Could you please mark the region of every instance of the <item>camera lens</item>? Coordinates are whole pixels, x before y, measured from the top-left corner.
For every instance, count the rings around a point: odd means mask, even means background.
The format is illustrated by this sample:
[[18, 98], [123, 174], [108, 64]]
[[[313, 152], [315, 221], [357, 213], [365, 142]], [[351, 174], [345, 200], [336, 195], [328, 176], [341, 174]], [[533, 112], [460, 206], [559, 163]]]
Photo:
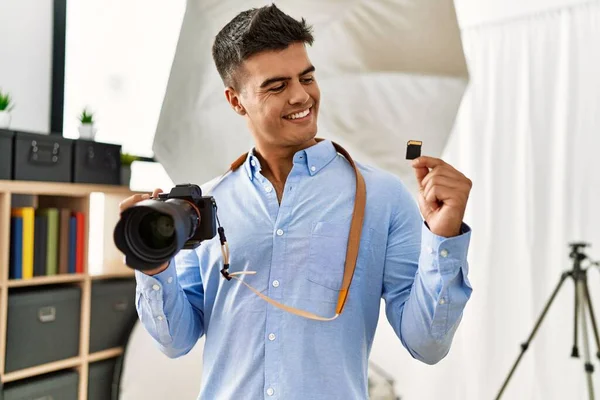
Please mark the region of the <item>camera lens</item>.
[[141, 219], [139, 226], [139, 232], [140, 238], [144, 244], [146, 246], [153, 249], [164, 249], [170, 247], [175, 240], [175, 235], [174, 222], [171, 216], [156, 212], [152, 212]]
[[135, 269], [142, 270], [153, 269], [169, 261], [178, 251], [182, 249], [188, 239], [192, 237], [200, 222], [200, 216], [195, 208], [187, 201], [179, 199], [170, 199], [166, 201], [152, 200], [143, 201], [126, 210], [121, 214], [121, 218], [114, 231], [114, 238], [116, 246], [125, 254], [127, 265]]

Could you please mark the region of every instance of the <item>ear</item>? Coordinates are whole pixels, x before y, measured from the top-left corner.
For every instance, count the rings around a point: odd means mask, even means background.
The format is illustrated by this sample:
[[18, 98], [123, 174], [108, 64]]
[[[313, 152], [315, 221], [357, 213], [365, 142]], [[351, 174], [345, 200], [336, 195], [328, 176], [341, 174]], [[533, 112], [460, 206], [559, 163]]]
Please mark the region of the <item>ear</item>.
[[246, 111], [241, 102], [240, 94], [232, 87], [227, 87], [225, 90], [225, 96], [228, 102], [234, 111], [240, 115], [245, 115]]

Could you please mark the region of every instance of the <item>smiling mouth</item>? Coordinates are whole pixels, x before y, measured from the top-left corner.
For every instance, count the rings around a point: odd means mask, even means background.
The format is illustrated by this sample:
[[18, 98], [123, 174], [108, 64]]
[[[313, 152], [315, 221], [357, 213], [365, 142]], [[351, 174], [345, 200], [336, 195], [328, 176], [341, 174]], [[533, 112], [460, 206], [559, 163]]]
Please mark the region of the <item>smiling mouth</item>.
[[283, 117], [284, 119], [289, 120], [300, 120], [304, 119], [308, 117], [312, 114], [312, 110], [313, 108], [311, 105], [311, 107], [303, 111], [290, 114], [287, 115]]

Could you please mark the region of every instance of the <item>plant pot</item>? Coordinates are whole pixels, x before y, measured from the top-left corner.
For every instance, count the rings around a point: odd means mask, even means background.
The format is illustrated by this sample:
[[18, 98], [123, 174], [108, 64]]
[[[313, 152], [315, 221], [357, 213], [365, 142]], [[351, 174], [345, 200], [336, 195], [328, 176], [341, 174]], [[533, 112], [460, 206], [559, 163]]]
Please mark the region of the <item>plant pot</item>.
[[131, 166], [129, 165], [121, 165], [121, 176], [120, 181], [121, 179], [121, 185], [127, 186], [129, 187], [130, 186], [131, 174]]
[[0, 128], [5, 129], [9, 128], [10, 126], [11, 120], [11, 116], [10, 112], [6, 111], [0, 111]]
[[78, 129], [79, 131], [79, 136], [81, 139], [94, 140], [97, 129], [95, 128], [94, 128], [93, 124], [81, 124]]

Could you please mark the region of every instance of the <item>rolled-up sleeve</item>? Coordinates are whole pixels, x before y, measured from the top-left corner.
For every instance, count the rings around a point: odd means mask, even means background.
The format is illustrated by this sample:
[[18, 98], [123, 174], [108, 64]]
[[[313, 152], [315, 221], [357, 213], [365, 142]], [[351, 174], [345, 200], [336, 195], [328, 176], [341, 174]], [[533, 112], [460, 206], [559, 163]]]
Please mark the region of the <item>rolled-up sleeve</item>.
[[168, 268], [158, 274], [150, 276], [138, 271], [134, 272], [137, 284], [136, 291], [136, 307], [140, 320], [146, 329], [158, 344], [162, 352], [172, 358], [178, 357], [188, 353], [204, 333], [204, 314], [203, 310], [204, 292], [200, 274], [198, 256], [194, 250], [182, 250], [170, 262]]
[[460, 236], [445, 238], [432, 233], [422, 219], [414, 202], [406, 202], [392, 220], [389, 231], [384, 274], [383, 297], [386, 302], [386, 316], [402, 343], [413, 357], [430, 365], [439, 362], [448, 352], [456, 330], [462, 317], [465, 306], [471, 295], [472, 288], [468, 280], [468, 270], [467, 253], [470, 240], [471, 230], [466, 224], [462, 224]]

